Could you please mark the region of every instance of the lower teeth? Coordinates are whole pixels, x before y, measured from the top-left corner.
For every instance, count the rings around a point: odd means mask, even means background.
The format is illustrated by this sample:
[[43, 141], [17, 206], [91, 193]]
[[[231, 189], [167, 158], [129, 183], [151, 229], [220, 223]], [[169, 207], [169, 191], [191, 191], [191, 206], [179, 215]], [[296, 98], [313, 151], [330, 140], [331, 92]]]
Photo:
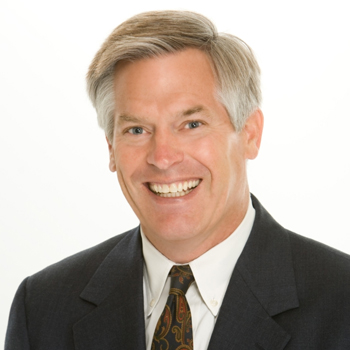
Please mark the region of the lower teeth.
[[164, 197], [180, 197], [188, 194], [189, 193], [194, 189], [192, 188], [186, 191], [177, 192], [161, 193], [155, 193], [159, 196]]

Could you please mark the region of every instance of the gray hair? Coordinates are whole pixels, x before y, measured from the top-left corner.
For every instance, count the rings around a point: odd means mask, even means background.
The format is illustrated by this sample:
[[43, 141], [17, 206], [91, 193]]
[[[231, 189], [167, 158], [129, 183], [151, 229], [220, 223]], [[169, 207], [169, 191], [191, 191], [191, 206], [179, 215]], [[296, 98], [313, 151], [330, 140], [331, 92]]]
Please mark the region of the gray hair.
[[87, 89], [91, 100], [97, 112], [99, 126], [104, 130], [109, 141], [113, 140], [115, 106], [114, 97], [114, 83], [115, 67], [119, 61], [134, 61], [176, 52], [189, 48], [196, 48], [206, 53], [211, 60], [217, 81], [217, 98], [225, 107], [233, 125], [237, 131], [241, 131], [247, 118], [259, 107], [261, 102], [260, 79], [260, 69], [252, 51], [249, 46], [240, 39], [230, 34], [218, 33], [213, 23], [205, 17], [199, 14], [187, 11], [156, 11], [138, 14], [119, 25], [109, 36], [95, 56], [89, 68], [87, 75]]

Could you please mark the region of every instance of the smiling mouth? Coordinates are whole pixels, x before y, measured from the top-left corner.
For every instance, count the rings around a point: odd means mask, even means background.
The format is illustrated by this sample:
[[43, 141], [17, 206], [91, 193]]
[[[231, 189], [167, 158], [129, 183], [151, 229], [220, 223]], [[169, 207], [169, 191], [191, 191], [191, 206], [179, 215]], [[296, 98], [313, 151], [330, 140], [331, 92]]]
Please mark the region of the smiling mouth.
[[199, 179], [195, 180], [191, 180], [182, 182], [178, 182], [169, 184], [164, 184], [150, 183], [148, 184], [151, 191], [157, 195], [163, 197], [179, 197], [184, 196], [190, 193], [191, 192], [199, 185], [200, 181]]

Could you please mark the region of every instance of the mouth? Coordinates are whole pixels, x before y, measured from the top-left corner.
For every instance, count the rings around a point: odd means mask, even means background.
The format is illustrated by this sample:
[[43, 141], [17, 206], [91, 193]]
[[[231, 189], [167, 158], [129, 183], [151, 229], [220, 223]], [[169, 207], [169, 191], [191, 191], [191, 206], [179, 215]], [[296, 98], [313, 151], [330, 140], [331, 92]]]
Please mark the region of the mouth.
[[161, 197], [181, 197], [186, 195], [193, 191], [199, 184], [201, 181], [200, 179], [196, 179], [194, 180], [190, 180], [181, 182], [177, 182], [169, 184], [152, 183], [148, 183], [148, 186], [151, 191], [157, 195]]

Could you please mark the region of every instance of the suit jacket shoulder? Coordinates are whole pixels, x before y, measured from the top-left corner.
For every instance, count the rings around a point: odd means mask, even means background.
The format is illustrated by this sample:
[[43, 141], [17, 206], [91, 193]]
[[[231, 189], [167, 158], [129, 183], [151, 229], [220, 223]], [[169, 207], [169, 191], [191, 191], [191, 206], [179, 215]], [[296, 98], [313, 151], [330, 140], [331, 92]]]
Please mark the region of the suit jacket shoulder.
[[[142, 293], [142, 254], [138, 228], [117, 236], [91, 248], [74, 255], [48, 267], [23, 281], [15, 297], [12, 307], [5, 345], [5, 350], [46, 349], [54, 350], [59, 349], [108, 349], [107, 345], [101, 339], [107, 331], [112, 334], [106, 338], [113, 340], [125, 337], [125, 332], [116, 319], [122, 313], [125, 302], [130, 302], [130, 297], [138, 309], [143, 304]], [[134, 323], [139, 329], [135, 334], [141, 333], [144, 326], [143, 318], [138, 315], [139, 321]], [[112, 326], [116, 327], [113, 333], [109, 331]], [[135, 278], [129, 283], [132, 274]], [[120, 288], [124, 285], [130, 288]], [[102, 312], [98, 312], [100, 305]], [[134, 341], [130, 341], [131, 347]], [[99, 334], [94, 338], [95, 333]], [[109, 319], [113, 316], [114, 320]]]
[[120, 234], [97, 245], [77, 253], [49, 266], [26, 279], [26, 288], [34, 293], [42, 293], [43, 289], [48, 289], [47, 292], [52, 292], [54, 289], [58, 292], [69, 289], [69, 286], [74, 284], [77, 288], [78, 283], [85, 286], [89, 281], [100, 265], [109, 253], [117, 246], [120, 241], [124, 239], [127, 234], [133, 231], [133, 230]]

